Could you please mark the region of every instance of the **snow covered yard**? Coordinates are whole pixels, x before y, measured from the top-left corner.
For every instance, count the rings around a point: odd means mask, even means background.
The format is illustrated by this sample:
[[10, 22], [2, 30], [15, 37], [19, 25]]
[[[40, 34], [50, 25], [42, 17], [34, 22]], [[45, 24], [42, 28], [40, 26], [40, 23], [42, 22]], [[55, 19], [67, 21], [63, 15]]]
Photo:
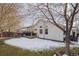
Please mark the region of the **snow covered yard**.
[[[47, 40], [45, 40], [37, 38], [30, 39], [22, 37], [20, 38], [15, 38], [4, 41], [5, 43], [10, 45], [14, 46], [25, 49], [34, 50], [45, 50], [43, 49], [47, 50], [45, 49], [52, 49], [50, 48], [54, 49], [52, 48], [64, 47], [66, 45], [64, 43], [58, 42]], [[79, 46], [78, 42], [77, 44], [71, 45], [71, 47], [79, 47]]]

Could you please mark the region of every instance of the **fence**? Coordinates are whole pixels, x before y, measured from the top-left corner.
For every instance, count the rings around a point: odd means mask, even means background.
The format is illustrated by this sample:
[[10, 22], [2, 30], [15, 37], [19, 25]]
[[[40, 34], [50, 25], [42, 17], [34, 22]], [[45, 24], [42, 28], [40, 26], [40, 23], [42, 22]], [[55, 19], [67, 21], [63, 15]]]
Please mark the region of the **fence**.
[[20, 37], [21, 35], [21, 33], [9, 32], [1, 32], [0, 35], [0, 37]]

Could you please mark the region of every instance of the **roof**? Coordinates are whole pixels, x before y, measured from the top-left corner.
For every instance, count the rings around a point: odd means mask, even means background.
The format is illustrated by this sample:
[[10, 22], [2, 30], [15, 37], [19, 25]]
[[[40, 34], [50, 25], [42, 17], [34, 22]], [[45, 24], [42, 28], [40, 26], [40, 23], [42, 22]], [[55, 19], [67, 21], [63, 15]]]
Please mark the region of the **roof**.
[[[55, 25], [53, 22], [53, 21], [50, 20], [50, 21], [46, 19], [39, 19], [39, 20], [35, 20], [34, 22], [30, 24], [30, 26], [23, 27], [19, 29], [26, 29], [26, 28], [30, 28], [37, 25], [40, 21], [46, 21], [46, 22], [50, 22], [52, 24]], [[66, 24], [65, 23], [64, 24], [59, 22], [58, 23], [62, 28], [65, 28]], [[74, 22], [74, 27], [78, 27], [76, 25], [78, 25], [78, 22]], [[75, 25], [75, 24], [77, 24]]]
[[[48, 19], [40, 19], [35, 21], [33, 21], [35, 22], [29, 25], [31, 26], [28, 26], [20, 28], [20, 29], [24, 29], [29, 28], [35, 26], [41, 21], [49, 22], [54, 25], [55, 24], [51, 21], [46, 20]], [[64, 27], [64, 25], [60, 24], [59, 25], [63, 27]]]

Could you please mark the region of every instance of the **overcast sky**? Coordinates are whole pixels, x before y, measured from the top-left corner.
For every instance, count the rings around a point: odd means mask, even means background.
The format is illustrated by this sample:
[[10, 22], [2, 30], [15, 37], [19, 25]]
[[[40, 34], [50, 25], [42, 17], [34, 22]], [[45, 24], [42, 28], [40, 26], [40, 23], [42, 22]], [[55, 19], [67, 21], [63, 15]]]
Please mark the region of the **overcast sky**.
[[21, 8], [19, 10], [19, 14], [23, 16], [22, 17], [21, 26], [24, 27], [30, 26], [32, 24], [32, 20], [33, 20], [31, 17], [27, 16], [27, 12], [28, 14], [27, 10], [28, 8], [27, 4], [21, 4]]
[[[26, 27], [32, 25], [33, 24], [33, 20], [38, 20], [33, 17], [36, 16], [40, 15], [39, 11], [35, 12], [35, 14], [34, 14], [30, 16], [26, 16], [29, 14], [28, 9], [30, 8], [31, 10], [31, 5], [29, 8], [28, 3], [24, 3], [26, 4], [20, 4], [22, 5], [20, 9], [19, 10], [19, 14], [22, 15], [23, 15], [22, 22], [21, 20], [21, 25], [22, 27]], [[34, 13], [34, 12], [30, 11], [33, 13]], [[33, 10], [33, 7], [32, 8]], [[43, 16], [42, 15], [42, 17], [43, 17]]]
[[[22, 5], [20, 9], [19, 10], [19, 14], [24, 16], [22, 18], [21, 25], [22, 27], [26, 27], [32, 25], [33, 24], [33, 20], [37, 20], [35, 18], [35, 16], [38, 14], [36, 13], [32, 15], [31, 13], [31, 16], [28, 16], [29, 12], [28, 13], [28, 8], [31, 8], [27, 5], [29, 4], [28, 3], [22, 4], [20, 5]], [[32, 11], [31, 10], [31, 12], [32, 12]]]

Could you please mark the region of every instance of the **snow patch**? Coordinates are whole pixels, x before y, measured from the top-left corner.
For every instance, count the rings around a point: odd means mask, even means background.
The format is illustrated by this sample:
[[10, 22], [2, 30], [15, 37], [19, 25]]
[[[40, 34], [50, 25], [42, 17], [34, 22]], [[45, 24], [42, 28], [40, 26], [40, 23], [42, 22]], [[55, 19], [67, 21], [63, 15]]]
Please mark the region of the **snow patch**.
[[[64, 47], [66, 45], [64, 43], [58, 42], [47, 40], [36, 38], [31, 39], [22, 37], [20, 38], [15, 38], [4, 41], [5, 43], [13, 46], [19, 47], [24, 49], [35, 50], [44, 50], [54, 48], [60, 47]], [[77, 44], [75, 45], [71, 45], [71, 47], [79, 47], [79, 45]]]

